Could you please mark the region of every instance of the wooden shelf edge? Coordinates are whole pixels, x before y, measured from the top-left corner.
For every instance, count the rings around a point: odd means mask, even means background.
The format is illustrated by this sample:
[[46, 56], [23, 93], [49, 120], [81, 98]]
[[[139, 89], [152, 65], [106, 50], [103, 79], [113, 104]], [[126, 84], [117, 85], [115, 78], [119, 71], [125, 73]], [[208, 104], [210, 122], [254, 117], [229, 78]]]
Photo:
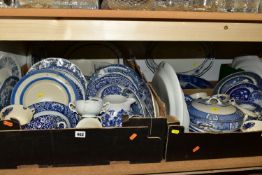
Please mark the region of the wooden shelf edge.
[[0, 18], [50, 18], [80, 18], [103, 19], [139, 19], [144, 20], [142, 19], [151, 20], [175, 20], [208, 21], [243, 21], [258, 22], [262, 22], [262, 14], [244, 13], [230, 13], [208, 12], [196, 12], [174, 11], [135, 11], [129, 10], [131, 11], [125, 10], [98, 10], [76, 9], [37, 9], [29, 8], [25, 9], [21, 8], [22, 9], [0, 9]]
[[0, 174], [6, 174], [13, 175], [11, 174], [22, 175], [26, 174], [29, 175], [63, 174], [63, 175], [72, 174], [78, 175], [87, 174], [115, 174], [113, 175], [122, 174], [143, 174], [166, 173], [184, 172], [205, 171], [209, 171], [220, 170], [221, 172], [233, 169], [254, 168], [254, 169], [258, 168], [262, 168], [262, 155], [257, 157], [251, 157], [233, 158], [221, 159], [201, 160], [187, 161], [165, 162], [158, 163], [138, 164], [132, 164], [117, 162], [109, 165], [89, 166], [68, 167], [40, 168], [33, 166], [31, 166], [24, 168], [12, 170], [0, 170]]

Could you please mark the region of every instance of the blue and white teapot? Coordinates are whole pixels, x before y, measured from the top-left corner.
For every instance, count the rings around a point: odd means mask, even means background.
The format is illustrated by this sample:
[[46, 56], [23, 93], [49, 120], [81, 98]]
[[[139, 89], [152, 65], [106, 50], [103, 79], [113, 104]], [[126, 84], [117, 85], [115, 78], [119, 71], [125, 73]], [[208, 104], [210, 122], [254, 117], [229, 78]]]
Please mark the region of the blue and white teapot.
[[125, 115], [130, 115], [131, 105], [136, 102], [136, 99], [131, 97], [128, 98], [124, 96], [120, 95], [108, 95], [103, 98], [103, 102], [105, 107], [104, 111], [102, 111], [100, 115], [103, 128], [104, 127], [121, 127], [122, 125], [122, 117]]
[[192, 102], [188, 107], [190, 118], [191, 125], [200, 129], [201, 130], [209, 132], [233, 132], [240, 129], [240, 128], [243, 123], [245, 116], [245, 114], [237, 107], [232, 104], [231, 103], [228, 96], [224, 95], [214, 95], [216, 96], [209, 97], [202, 99], [197, 99]]

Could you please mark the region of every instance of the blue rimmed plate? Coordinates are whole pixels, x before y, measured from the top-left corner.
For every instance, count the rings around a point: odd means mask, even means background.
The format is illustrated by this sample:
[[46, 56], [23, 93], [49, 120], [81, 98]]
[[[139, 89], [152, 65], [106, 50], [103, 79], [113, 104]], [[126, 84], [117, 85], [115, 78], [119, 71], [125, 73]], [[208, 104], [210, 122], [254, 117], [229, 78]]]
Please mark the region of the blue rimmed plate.
[[73, 111], [67, 106], [63, 104], [55, 102], [41, 102], [39, 103], [34, 104], [28, 107], [31, 109], [34, 109], [35, 111], [33, 118], [35, 119], [41, 116], [46, 116], [50, 115], [52, 116], [56, 116], [60, 118], [67, 123], [67, 128], [75, 128], [79, 120], [79, 118], [78, 114], [74, 111]]
[[84, 88], [86, 89], [87, 86], [87, 82], [85, 77], [81, 71], [76, 65], [69, 61], [65, 59], [61, 58], [47, 58], [35, 64], [30, 68], [29, 72], [37, 70], [46, 69], [60, 70], [62, 69], [66, 70], [66, 71], [71, 73], [71, 75], [75, 76], [81, 83]]
[[259, 87], [262, 87], [262, 79], [257, 74], [250, 72], [246, 72], [242, 71], [244, 72], [238, 72], [230, 75], [224, 78], [220, 81], [218, 83], [214, 89], [213, 94], [225, 94], [227, 90], [236, 85], [242, 83], [248, 83], [253, 84]]
[[35, 71], [28, 74], [21, 79], [17, 84], [13, 90], [11, 97], [11, 104], [22, 104], [25, 106], [29, 106], [36, 103], [44, 101], [53, 101], [62, 103], [66, 105], [73, 101], [85, 99], [83, 95], [74, 83], [62, 73], [52, 70], [48, 70], [44, 69], [44, 70]]

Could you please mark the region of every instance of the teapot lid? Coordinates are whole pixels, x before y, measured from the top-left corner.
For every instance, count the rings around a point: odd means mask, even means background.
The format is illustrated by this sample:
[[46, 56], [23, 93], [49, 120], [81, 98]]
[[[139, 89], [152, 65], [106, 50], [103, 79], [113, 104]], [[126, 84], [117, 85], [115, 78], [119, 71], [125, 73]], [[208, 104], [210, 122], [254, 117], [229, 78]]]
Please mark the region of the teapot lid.
[[224, 115], [230, 115], [236, 113], [237, 109], [237, 108], [228, 102], [222, 100], [218, 98], [213, 96], [214, 97], [203, 99], [198, 99], [193, 101], [191, 106], [198, 110], [209, 114]]

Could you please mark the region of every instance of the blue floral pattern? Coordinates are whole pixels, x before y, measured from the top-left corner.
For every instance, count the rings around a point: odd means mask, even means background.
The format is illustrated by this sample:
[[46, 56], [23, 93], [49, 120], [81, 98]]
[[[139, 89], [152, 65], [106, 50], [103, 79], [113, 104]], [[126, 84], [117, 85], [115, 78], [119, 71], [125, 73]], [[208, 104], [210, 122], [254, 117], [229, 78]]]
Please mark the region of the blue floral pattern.
[[5, 107], [10, 105], [11, 95], [12, 91], [17, 83], [18, 83], [19, 79], [18, 77], [9, 77], [9, 78], [5, 80], [5, 81], [0, 89], [0, 110]]
[[34, 109], [35, 111], [35, 112], [34, 116], [41, 112], [48, 111], [52, 111], [60, 113], [67, 118], [68, 118], [69, 122], [70, 122], [70, 126], [67, 127], [71, 128], [75, 128], [77, 124], [79, 121], [79, 117], [77, 113], [73, 111], [71, 111], [69, 107], [63, 104], [55, 102], [39, 102], [41, 103], [34, 104], [29, 107], [30, 109]]
[[123, 110], [119, 111], [110, 110], [106, 112], [102, 112], [100, 115], [101, 121], [103, 127], [122, 127], [122, 118], [123, 116], [128, 114], [127, 112]]

